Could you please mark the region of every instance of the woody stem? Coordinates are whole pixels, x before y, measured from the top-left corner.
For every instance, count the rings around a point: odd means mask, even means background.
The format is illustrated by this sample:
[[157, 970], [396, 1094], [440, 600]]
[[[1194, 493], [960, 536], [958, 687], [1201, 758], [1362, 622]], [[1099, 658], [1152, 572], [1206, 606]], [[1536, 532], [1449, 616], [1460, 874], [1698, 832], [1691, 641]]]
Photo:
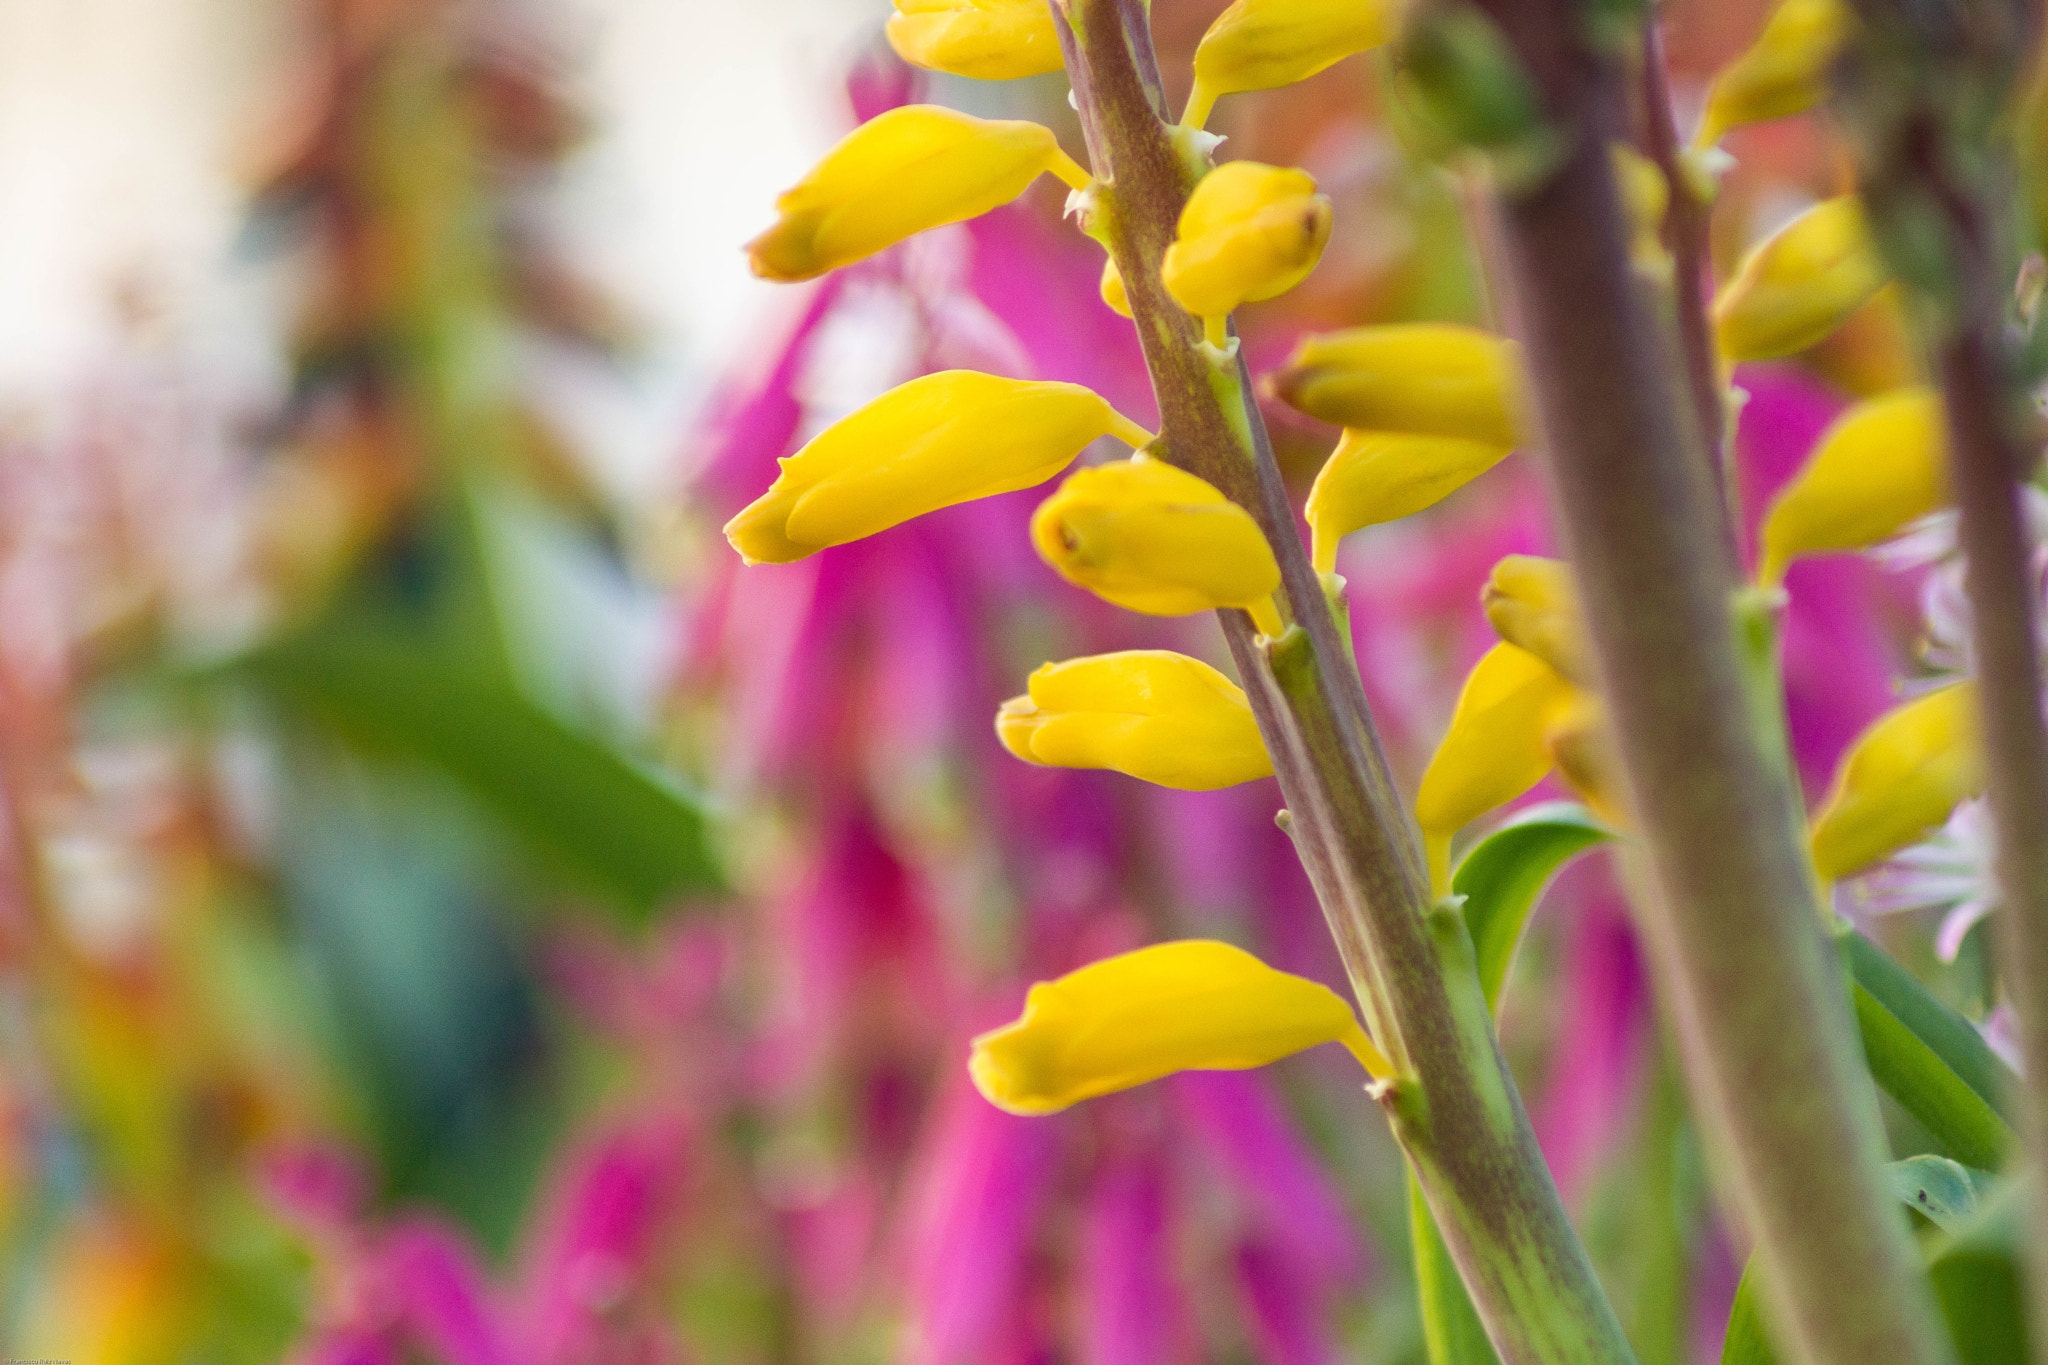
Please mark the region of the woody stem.
[[1643, 915], [1650, 951], [1724, 1191], [1753, 1236], [1784, 1345], [1796, 1360], [1843, 1365], [1926, 1365], [1951, 1358], [1901, 1219], [1887, 1203], [1882, 1132], [1801, 840], [1802, 808], [1771, 712], [1778, 699], [1759, 697], [1737, 645], [1742, 610], [1717, 512], [1718, 491], [1698, 448], [1673, 343], [1630, 273], [1628, 236], [1607, 145], [1621, 127], [1618, 74], [1583, 0], [1479, 0], [1541, 92], [1546, 137], [1561, 140], [1561, 163], [1500, 196], [1502, 234], [1559, 513], [1634, 814], [1653, 878]]
[[1259, 520], [1282, 568], [1279, 607], [1290, 626], [1275, 640], [1260, 636], [1242, 611], [1220, 612], [1224, 634], [1246, 686], [1288, 805], [1295, 842], [1334, 934], [1367, 1024], [1398, 1075], [1383, 1101], [1492, 1342], [1506, 1362], [1629, 1362], [1633, 1357], [1568, 1219], [1497, 1046], [1460, 914], [1433, 905], [1416, 830], [1390, 775], [1353, 660], [1306, 553], [1239, 353], [1203, 346], [1203, 326], [1173, 303], [1160, 281], [1161, 261], [1197, 172], [1170, 130], [1142, 0], [1058, 0], [1060, 36], [1099, 191], [1089, 211], [1090, 228], [1109, 248], [1125, 285], [1160, 409], [1164, 457], [1206, 479]]

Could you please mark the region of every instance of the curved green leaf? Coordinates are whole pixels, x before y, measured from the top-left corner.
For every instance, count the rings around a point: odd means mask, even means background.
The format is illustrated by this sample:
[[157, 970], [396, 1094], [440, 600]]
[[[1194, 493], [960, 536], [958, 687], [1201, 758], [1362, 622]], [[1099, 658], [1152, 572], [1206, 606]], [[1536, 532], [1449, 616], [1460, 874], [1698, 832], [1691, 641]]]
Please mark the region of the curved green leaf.
[[1408, 1180], [1412, 1251], [1426, 1348], [1430, 1365], [1497, 1365], [1497, 1359], [1411, 1167]]
[[1746, 1265], [1733, 1300], [1726, 1326], [1720, 1365], [1777, 1365], [1777, 1357], [1770, 1343], [1761, 1312], [1758, 1263], [1752, 1256]]
[[1489, 1008], [1497, 1010], [1507, 973], [1531, 911], [1551, 878], [1576, 855], [1615, 836], [1613, 832], [1577, 803], [1555, 801], [1524, 810], [1477, 843], [1463, 859], [1452, 876], [1451, 893], [1464, 898], [1464, 913], [1477, 957], [1479, 974]]
[[2019, 1121], [2012, 1103], [2019, 1080], [1966, 1019], [1930, 994], [1916, 977], [1860, 932], [1845, 927], [1837, 937], [1855, 983], [1916, 1037], [1964, 1084], [2011, 1126]]
[[1946, 1157], [1922, 1155], [1886, 1164], [1886, 1173], [1894, 1193], [1902, 1202], [1946, 1231], [1958, 1231], [1976, 1210], [1979, 1203], [1978, 1182], [1969, 1169]]

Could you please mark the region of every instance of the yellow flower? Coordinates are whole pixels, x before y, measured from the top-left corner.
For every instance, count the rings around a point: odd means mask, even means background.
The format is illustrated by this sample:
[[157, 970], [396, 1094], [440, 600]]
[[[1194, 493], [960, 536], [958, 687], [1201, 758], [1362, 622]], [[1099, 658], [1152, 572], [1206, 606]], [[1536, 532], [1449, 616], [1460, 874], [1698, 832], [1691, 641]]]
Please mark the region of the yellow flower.
[[1133, 315], [1127, 292], [1113, 258], [1105, 260], [1099, 283], [1099, 293], [1103, 302], [1116, 313], [1130, 320]]
[[1856, 195], [1845, 195], [1817, 204], [1751, 250], [1712, 306], [1719, 350], [1730, 361], [1761, 360], [1794, 354], [1825, 339], [1886, 283], [1889, 277]]
[[1544, 733], [1544, 746], [1564, 783], [1602, 820], [1618, 829], [1628, 824], [1623, 797], [1622, 772], [1603, 704], [1595, 694], [1575, 689], [1566, 702], [1552, 715]]
[[1191, 314], [1214, 322], [1210, 341], [1220, 343], [1221, 320], [1243, 302], [1269, 299], [1295, 286], [1315, 267], [1333, 226], [1329, 198], [1316, 192], [1315, 180], [1303, 171], [1238, 160], [1215, 168], [1197, 184], [1179, 218], [1175, 239], [1164, 254], [1160, 275], [1167, 292]]
[[1274, 396], [1309, 415], [1344, 427], [1453, 437], [1511, 448], [1520, 442], [1522, 402], [1519, 366], [1512, 343], [1473, 328], [1449, 324], [1421, 323], [1366, 326], [1304, 338], [1288, 362], [1268, 380]]
[[940, 106], [912, 105], [887, 111], [846, 135], [798, 185], [778, 197], [778, 222], [747, 245], [754, 274], [783, 282], [808, 279], [869, 256], [920, 231], [977, 216], [1016, 198], [1040, 174], [1050, 171], [1075, 188], [1085, 188], [1091, 177], [1060, 149], [1052, 131], [1033, 122], [979, 119]]
[[1357, 529], [1401, 518], [1428, 507], [1505, 458], [1512, 447], [1454, 437], [1346, 428], [1336, 448], [1319, 472], [1307, 499], [1305, 514], [1312, 531], [1313, 561], [1318, 572], [1333, 572], [1339, 540]]
[[1014, 79], [1060, 70], [1063, 59], [1048, 0], [894, 0], [895, 11], [886, 24], [887, 39], [898, 55], [911, 65], [961, 76], [990, 80]]
[[1525, 555], [1509, 555], [1497, 563], [1482, 590], [1482, 606], [1486, 617], [1501, 639], [1533, 654], [1566, 679], [1580, 686], [1591, 686], [1593, 677], [1570, 567], [1561, 561]]
[[1159, 460], [1143, 456], [1078, 471], [1038, 508], [1030, 530], [1040, 556], [1068, 580], [1117, 605], [1153, 615], [1177, 615], [1228, 607], [1252, 611], [1267, 634], [1278, 636], [1281, 626], [1270, 599], [1281, 578], [1271, 547], [1251, 516], [1204, 480]]
[[1014, 756], [1036, 764], [1072, 768], [1113, 770], [1159, 785], [1184, 790], [1212, 790], [1270, 776], [1272, 767], [1244, 692], [1208, 664], [1167, 650], [1132, 650], [1043, 665], [1030, 676], [1028, 695], [1005, 701], [995, 720], [999, 738]]
[[1916, 386], [1866, 401], [1849, 409], [1828, 428], [1803, 467], [1773, 499], [1761, 530], [1763, 553], [1759, 576], [1766, 585], [1776, 585], [1792, 560], [1813, 554], [1857, 550], [1879, 543], [1948, 502], [1944, 409], [1936, 391]]
[[1545, 741], [1550, 726], [1573, 695], [1572, 686], [1537, 656], [1504, 641], [1481, 658], [1463, 685], [1446, 735], [1424, 773], [1416, 801], [1416, 814], [1438, 892], [1447, 886], [1450, 839], [1466, 824], [1528, 790], [1550, 772], [1552, 760]]
[[1800, 113], [1819, 104], [1827, 95], [1829, 70], [1853, 24], [1853, 16], [1844, 0], [1783, 0], [1772, 13], [1756, 42], [1714, 77], [1694, 147], [1710, 147], [1733, 127]]
[[1672, 262], [1661, 238], [1670, 199], [1670, 187], [1661, 168], [1626, 143], [1610, 143], [1610, 154], [1624, 206], [1632, 229], [1630, 256], [1638, 270], [1660, 278], [1668, 276]]
[[1322, 1043], [1341, 1042], [1378, 1081], [1390, 1078], [1393, 1071], [1342, 998], [1318, 983], [1272, 969], [1250, 954], [1223, 942], [1192, 940], [1160, 944], [1099, 961], [1051, 982], [1032, 985], [1019, 1020], [973, 1039], [969, 1070], [976, 1087], [992, 1104], [1011, 1113], [1034, 1116], [1054, 1113], [1082, 1100], [1130, 1088], [1183, 1070], [1239, 1070], [1265, 1065]]
[[1944, 821], [1959, 802], [1983, 789], [1982, 757], [1977, 735], [1974, 684], [1954, 683], [1906, 703], [1881, 716], [1857, 737], [1839, 766], [1831, 790], [1809, 833], [1816, 872], [1825, 880], [1836, 880], [1866, 869], [1913, 842]]
[[792, 562], [823, 548], [856, 540], [941, 507], [1039, 484], [1056, 473], [1090, 443], [1108, 433], [1139, 446], [1152, 438], [1088, 389], [1069, 383], [1020, 381], [959, 369], [923, 376], [891, 390], [820, 433], [794, 455], [780, 460], [781, 472], [770, 488], [724, 527], [727, 538], [749, 564]]
[[1198, 46], [1193, 62], [1194, 84], [1182, 123], [1198, 128], [1204, 125], [1216, 99], [1223, 94], [1276, 87], [1305, 79], [1344, 58], [1387, 42], [1395, 26], [1395, 7], [1386, 0], [1237, 0], [1212, 23]]

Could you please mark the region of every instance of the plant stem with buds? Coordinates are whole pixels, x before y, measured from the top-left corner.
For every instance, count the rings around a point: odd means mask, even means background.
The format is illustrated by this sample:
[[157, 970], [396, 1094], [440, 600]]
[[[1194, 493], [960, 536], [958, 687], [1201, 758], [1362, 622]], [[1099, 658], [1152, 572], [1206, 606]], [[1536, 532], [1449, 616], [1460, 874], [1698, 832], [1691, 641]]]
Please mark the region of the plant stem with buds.
[[1247, 688], [1289, 807], [1292, 834], [1335, 935], [1367, 1024], [1399, 1075], [1378, 1090], [1495, 1348], [1507, 1362], [1626, 1362], [1633, 1357], [1568, 1219], [1498, 1049], [1461, 916], [1454, 908], [1433, 906], [1418, 836], [1388, 771], [1353, 659], [1307, 557], [1238, 353], [1204, 345], [1200, 325], [1165, 294], [1159, 271], [1202, 154], [1170, 130], [1142, 0], [1064, 0], [1055, 6], [1071, 81], [1099, 186], [1085, 212], [1122, 274], [1159, 404], [1165, 457], [1203, 477], [1256, 516], [1279, 558], [1286, 629], [1275, 641], [1257, 635], [1244, 612], [1221, 612], [1226, 638]]
[[1840, 970], [1825, 939], [1801, 834], [1802, 806], [1781, 749], [1737, 650], [1738, 605], [1707, 461], [1695, 447], [1673, 345], [1630, 276], [1628, 234], [1606, 145], [1619, 128], [1619, 75], [1579, 0], [1481, 0], [1539, 91], [1551, 135], [1562, 137], [1562, 163], [1501, 196], [1502, 233], [1553, 485], [1601, 683], [1654, 883], [1644, 915], [1652, 954], [1705, 1130], [1734, 1204], [1754, 1237], [1783, 1343], [1798, 1360], [1829, 1365], [1930, 1365], [1953, 1358], [1880, 1166], [1886, 1157], [1872, 1088], [1860, 1064]]

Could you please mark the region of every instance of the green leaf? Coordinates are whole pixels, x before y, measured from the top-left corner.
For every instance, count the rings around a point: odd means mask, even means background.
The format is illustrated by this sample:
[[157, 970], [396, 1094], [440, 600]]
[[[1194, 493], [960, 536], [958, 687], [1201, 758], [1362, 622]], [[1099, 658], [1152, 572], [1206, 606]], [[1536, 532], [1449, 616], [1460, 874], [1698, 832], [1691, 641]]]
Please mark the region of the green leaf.
[[1886, 1173], [1894, 1193], [1903, 1203], [1945, 1230], [1956, 1231], [1976, 1211], [1979, 1201], [1978, 1183], [1969, 1170], [1953, 1160], [1941, 1156], [1921, 1155], [1886, 1164]]
[[1770, 1343], [1761, 1312], [1758, 1262], [1753, 1255], [1746, 1265], [1733, 1300], [1727, 1322], [1720, 1365], [1777, 1365], [1777, 1357]]
[[449, 657], [400, 633], [331, 628], [274, 642], [243, 661], [239, 669], [288, 706], [325, 723], [364, 749], [423, 761], [454, 777], [561, 876], [607, 898], [637, 921], [675, 896], [715, 891], [721, 884], [701, 812], [675, 784], [541, 706], [506, 675]]
[[1477, 956], [1479, 974], [1489, 1008], [1497, 1010], [1509, 968], [1529, 916], [1547, 883], [1566, 863], [1585, 850], [1616, 836], [1577, 803], [1555, 802], [1527, 808], [1477, 843], [1460, 863], [1452, 878], [1452, 894], [1464, 897], [1464, 913]]
[[1838, 936], [1852, 979], [1853, 1006], [1869, 1069], [1879, 1086], [1925, 1127], [1942, 1146], [1945, 1155], [1969, 1167], [1994, 1171], [2002, 1166], [2014, 1142], [2014, 1132], [1996, 1105], [2003, 1103], [2010, 1074], [1968, 1022], [1933, 998], [1914, 977], [1861, 935], [1851, 930]]
[[2020, 1257], [2025, 1236], [2024, 1216], [2030, 1192], [2019, 1181], [1999, 1181], [1966, 1219], [1927, 1247], [1929, 1275], [1962, 1365], [2022, 1365], [2030, 1358]]
[[1497, 1365], [1497, 1359], [1426, 1201], [1420, 1185], [1411, 1168], [1408, 1178], [1411, 1238], [1420, 1312], [1430, 1365]]

